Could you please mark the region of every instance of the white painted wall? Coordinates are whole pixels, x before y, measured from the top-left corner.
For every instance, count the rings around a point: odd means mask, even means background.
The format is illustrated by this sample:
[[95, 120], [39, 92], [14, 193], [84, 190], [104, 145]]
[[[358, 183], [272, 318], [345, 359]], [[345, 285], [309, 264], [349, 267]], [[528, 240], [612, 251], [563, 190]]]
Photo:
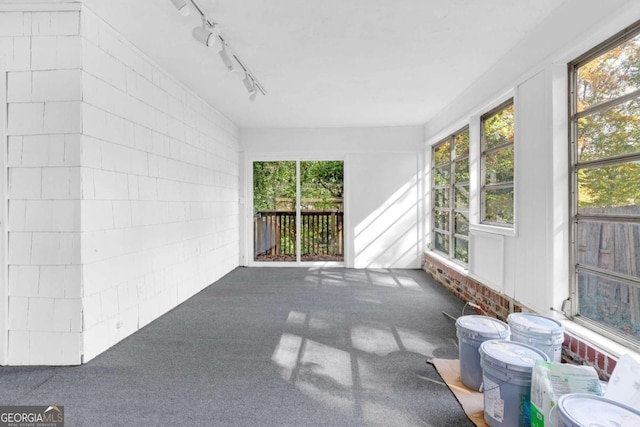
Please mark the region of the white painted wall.
[[[6, 226], [7, 222], [7, 183], [6, 179], [7, 175], [6, 170], [6, 113], [7, 100], [6, 93], [6, 85], [0, 85], [0, 147], [4, 147], [0, 152], [0, 256], [0, 365], [6, 365], [8, 356], [8, 283], [7, 260], [7, 243], [8, 231]], [[6, 82], [6, 73], [3, 56], [0, 56], [0, 77], [5, 77]]]
[[[569, 259], [569, 233], [567, 85], [567, 63], [604, 40], [640, 18], [640, 4], [632, 1], [616, 0], [605, 3], [593, 0], [568, 0], [534, 32], [530, 34], [515, 48], [448, 107], [428, 122], [424, 128], [428, 147], [468, 122], [472, 135], [471, 171], [472, 175], [471, 190], [472, 249], [469, 272], [489, 285], [536, 311], [550, 314], [550, 306], [560, 310], [562, 300], [568, 297]], [[478, 225], [479, 197], [479, 116], [509, 96], [514, 96], [516, 113], [515, 189], [516, 229], [509, 231]], [[502, 240], [501, 254], [496, 245]]]
[[547, 310], [551, 305], [547, 298], [551, 293], [552, 283], [548, 280], [551, 260], [547, 255], [549, 246], [547, 230], [551, 225], [550, 183], [552, 185], [552, 145], [544, 141], [550, 141], [550, 113], [548, 92], [546, 86], [548, 81], [546, 73], [543, 71], [516, 86], [516, 96], [519, 119], [517, 125], [518, 147], [515, 154], [516, 169], [515, 174], [518, 195], [515, 201], [515, 209], [517, 217], [517, 238], [506, 239], [512, 244], [512, 262], [506, 262], [506, 291], [516, 299], [538, 310]]
[[[347, 267], [362, 268], [417, 268], [421, 267], [423, 202], [419, 177], [422, 169], [423, 131], [422, 127], [398, 127], [394, 128], [297, 129], [245, 129], [240, 131], [240, 138], [246, 161], [245, 169], [250, 169], [250, 161], [259, 158], [341, 158], [345, 160], [345, 225], [345, 262]], [[243, 213], [245, 221], [251, 221], [251, 213], [247, 203]], [[250, 246], [251, 236], [245, 235], [245, 247]], [[245, 199], [250, 200], [251, 195], [248, 191]], [[250, 232], [252, 227], [244, 227]], [[250, 256], [245, 249], [245, 256]]]
[[377, 152], [348, 155], [349, 207], [348, 215], [352, 240], [350, 247], [349, 257], [354, 268], [420, 268], [422, 248], [420, 221], [422, 210], [422, 200], [419, 196], [420, 153]]
[[24, 11], [0, 12], [0, 52], [6, 64], [8, 123], [8, 157], [7, 161], [9, 184], [8, 199], [8, 364], [79, 364], [82, 344], [82, 313], [80, 254], [80, 168], [81, 95], [80, 75], [81, 61], [78, 5], [67, 5], [54, 13], [24, 5]]
[[87, 8], [82, 9], [82, 154], [81, 251], [83, 286], [83, 351], [85, 362], [150, 322], [212, 283], [238, 265], [239, 249], [238, 197], [239, 171], [238, 131], [236, 126], [154, 64]]
[[[7, 319], [8, 350], [0, 362], [17, 365], [70, 365], [87, 361], [210, 284], [239, 264], [239, 151], [237, 127], [138, 51], [92, 12], [78, 3], [16, 3], [0, 7], [0, 54], [6, 66], [7, 97], [8, 247], [8, 285], [2, 283], [0, 316]], [[6, 327], [0, 320], [0, 333]]]

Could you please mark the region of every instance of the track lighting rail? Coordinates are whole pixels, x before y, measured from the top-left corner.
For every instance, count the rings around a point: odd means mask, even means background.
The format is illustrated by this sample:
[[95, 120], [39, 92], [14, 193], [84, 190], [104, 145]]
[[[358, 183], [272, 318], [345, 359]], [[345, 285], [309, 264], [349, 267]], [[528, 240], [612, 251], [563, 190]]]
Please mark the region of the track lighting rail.
[[244, 75], [243, 82], [249, 93], [251, 102], [255, 99], [258, 91], [266, 96], [266, 91], [264, 87], [250, 70], [246, 64], [234, 50], [224, 34], [220, 31], [220, 25], [211, 19], [206, 13], [197, 0], [170, 0], [182, 16], [187, 16], [189, 13], [188, 3], [190, 3], [202, 19], [202, 26], [194, 28], [193, 33], [193, 37], [198, 41], [209, 47], [211, 47], [217, 44], [215, 38], [217, 38], [221, 46], [219, 54], [226, 68], [232, 71], [239, 66]]

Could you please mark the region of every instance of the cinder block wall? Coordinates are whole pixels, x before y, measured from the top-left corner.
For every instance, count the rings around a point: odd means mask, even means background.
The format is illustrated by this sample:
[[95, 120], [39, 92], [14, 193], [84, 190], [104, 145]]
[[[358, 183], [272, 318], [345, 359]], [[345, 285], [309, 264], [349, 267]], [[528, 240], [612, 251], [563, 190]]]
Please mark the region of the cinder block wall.
[[83, 7], [81, 16], [83, 109], [81, 229], [83, 288], [84, 361], [88, 360], [190, 297], [238, 265], [239, 257], [239, 161], [238, 130], [236, 126], [154, 64], [91, 11]]
[[71, 3], [52, 12], [28, 5], [20, 12], [0, 12], [0, 51], [7, 68], [9, 209], [8, 219], [9, 305], [9, 364], [30, 364], [63, 365], [84, 363], [237, 267], [239, 258], [239, 149], [237, 127], [156, 65], [87, 8]]
[[0, 53], [4, 59], [7, 73], [8, 195], [8, 308], [9, 312], [8, 359], [9, 364], [71, 364], [80, 362], [82, 326], [80, 231], [80, 204], [81, 58], [78, 10], [56, 11], [0, 12]]

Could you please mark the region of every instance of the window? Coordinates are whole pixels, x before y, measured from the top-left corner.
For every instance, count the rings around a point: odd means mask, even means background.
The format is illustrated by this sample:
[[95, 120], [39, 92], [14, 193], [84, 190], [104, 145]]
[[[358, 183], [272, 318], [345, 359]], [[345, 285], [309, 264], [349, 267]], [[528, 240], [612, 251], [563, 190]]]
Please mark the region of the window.
[[481, 188], [481, 223], [513, 228], [514, 222], [514, 105], [512, 99], [481, 117], [481, 163], [482, 167]]
[[575, 268], [572, 282], [573, 308], [575, 319], [614, 338], [635, 346], [640, 345], [640, 58], [640, 26], [622, 33], [570, 64], [571, 133], [570, 138], [572, 153], [572, 255]]
[[433, 193], [433, 248], [449, 258], [466, 265], [468, 261], [469, 205], [469, 133], [468, 128], [464, 128], [433, 147], [432, 185]]

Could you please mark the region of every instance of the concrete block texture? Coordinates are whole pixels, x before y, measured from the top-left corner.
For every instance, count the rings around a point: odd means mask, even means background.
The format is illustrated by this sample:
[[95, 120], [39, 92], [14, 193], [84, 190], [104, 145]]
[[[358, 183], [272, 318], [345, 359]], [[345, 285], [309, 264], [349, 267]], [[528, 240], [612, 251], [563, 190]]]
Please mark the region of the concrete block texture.
[[82, 130], [81, 111], [81, 103], [77, 101], [69, 101], [67, 102], [46, 102], [44, 106], [44, 112], [43, 129], [46, 134], [66, 133], [78, 133]]
[[31, 37], [31, 70], [38, 70], [80, 69], [82, 65], [81, 49], [80, 48], [81, 40], [79, 36], [45, 36], [41, 37]]
[[40, 271], [40, 266], [18, 265], [10, 265], [8, 274], [9, 288], [9, 295], [17, 297], [27, 297], [37, 295], [39, 291]]
[[8, 360], [10, 364], [78, 364], [81, 356], [81, 325], [80, 226], [80, 184], [81, 80], [81, 49], [79, 33], [79, 12], [0, 12], [0, 53], [6, 64], [7, 103], [8, 229], [8, 281], [9, 333]]
[[41, 102], [37, 103], [13, 103], [8, 105], [8, 118], [7, 131], [9, 135], [25, 135], [40, 134], [44, 133], [44, 103]]
[[7, 103], [28, 102], [32, 101], [32, 73], [29, 71], [22, 71], [18, 72], [7, 72]]
[[31, 25], [31, 35], [36, 36], [71, 36], [79, 34], [80, 16], [80, 12], [76, 11], [58, 11], [56, 12], [34, 12], [30, 13], [31, 17], [30, 21]]
[[7, 67], [9, 278], [10, 309], [9, 364], [75, 364], [85, 362], [168, 311], [237, 266], [239, 255], [238, 211], [239, 153], [238, 130], [233, 124], [163, 70], [87, 8], [77, 12], [0, 12], [0, 53]]
[[0, 37], [20, 36], [24, 35], [23, 12], [5, 12], [0, 14]]
[[30, 264], [37, 265], [68, 265], [80, 263], [80, 237], [79, 233], [46, 233], [33, 233], [31, 245], [31, 255]]
[[59, 70], [36, 71], [31, 74], [31, 93], [32, 101], [78, 101], [82, 100], [81, 73], [79, 69]]
[[26, 71], [30, 69], [31, 59], [31, 37], [17, 36], [15, 37], [0, 37], [0, 56], [4, 57], [6, 71]]
[[66, 232], [79, 231], [79, 217], [80, 211], [78, 202], [71, 200], [10, 200], [9, 205], [9, 216], [11, 223], [11, 229], [14, 231], [49, 232]]
[[12, 330], [21, 330], [23, 331], [28, 330], [29, 302], [29, 298], [23, 297], [11, 296], [8, 303], [9, 313], [9, 328]]
[[82, 336], [80, 332], [37, 331], [29, 333], [29, 344], [30, 348], [29, 355], [29, 364], [34, 365], [76, 365], [81, 363]]

